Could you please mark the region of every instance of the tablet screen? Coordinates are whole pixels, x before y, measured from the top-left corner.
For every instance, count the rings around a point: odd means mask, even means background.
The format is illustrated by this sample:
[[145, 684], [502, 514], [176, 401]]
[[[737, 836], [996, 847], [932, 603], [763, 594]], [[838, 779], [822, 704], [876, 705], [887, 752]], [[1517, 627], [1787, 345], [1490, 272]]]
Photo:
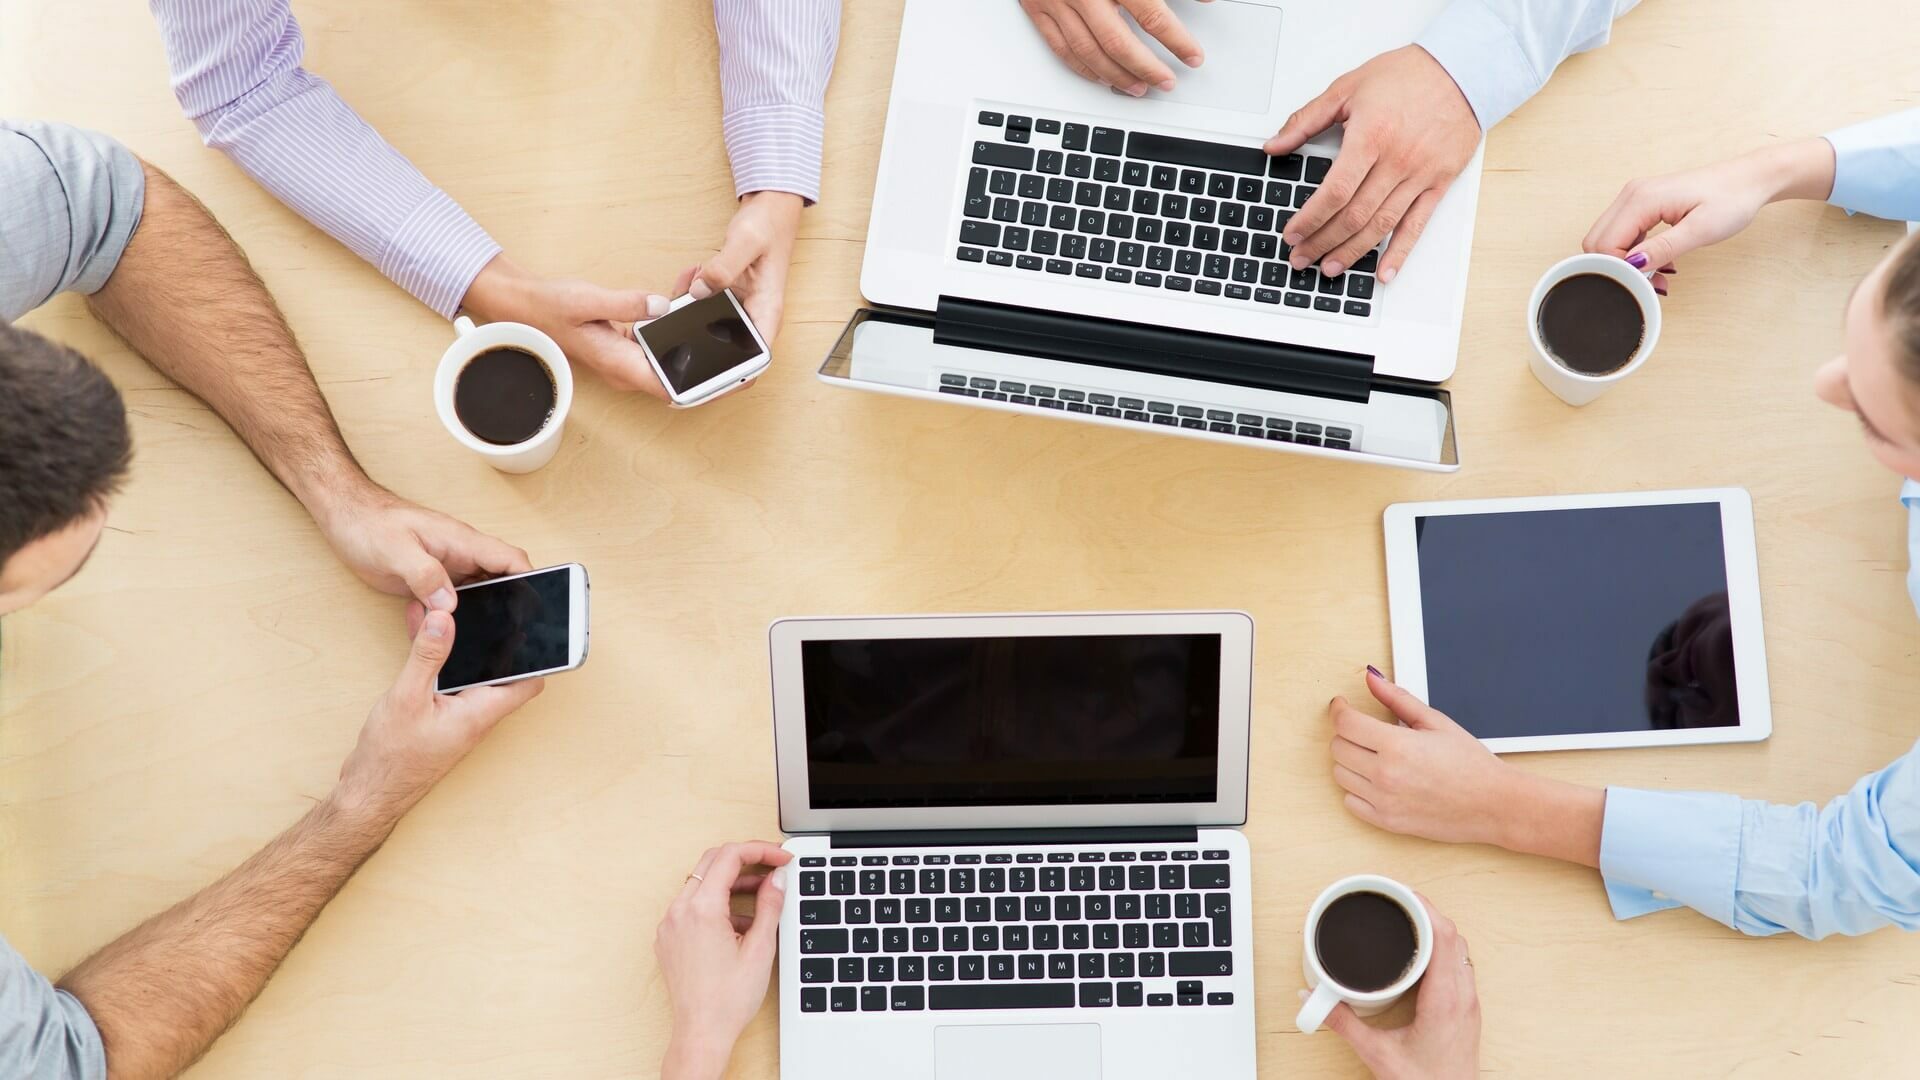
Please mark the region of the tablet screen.
[[1735, 726], [1739, 724], [1721, 506], [1705, 503], [1418, 517], [1415, 521], [1423, 611], [1429, 701], [1481, 739]]

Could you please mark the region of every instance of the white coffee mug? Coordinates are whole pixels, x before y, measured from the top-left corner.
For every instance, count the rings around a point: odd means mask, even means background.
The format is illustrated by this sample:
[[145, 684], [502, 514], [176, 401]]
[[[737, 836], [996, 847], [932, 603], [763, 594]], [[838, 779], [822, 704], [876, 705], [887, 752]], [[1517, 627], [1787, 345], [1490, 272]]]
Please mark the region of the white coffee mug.
[[[1535, 353], [1531, 360], [1531, 370], [1543, 385], [1569, 405], [1580, 406], [1590, 403], [1615, 384], [1632, 375], [1648, 360], [1657, 343], [1661, 327], [1660, 300], [1647, 276], [1623, 260], [1607, 254], [1588, 253], [1568, 257], [1549, 269], [1535, 286], [1527, 309], [1528, 330]], [[1604, 375], [1590, 375], [1571, 370], [1553, 356], [1541, 338], [1539, 324], [1542, 305], [1551, 288], [1570, 277], [1590, 273], [1609, 277], [1627, 288], [1639, 305], [1645, 325], [1642, 341], [1634, 356], [1622, 368]]]
[[[499, 470], [510, 473], [530, 473], [546, 465], [558, 450], [574, 393], [569, 362], [561, 349], [548, 335], [534, 327], [519, 323], [501, 322], [477, 326], [465, 315], [454, 320], [457, 337], [445, 352], [437, 370], [434, 388], [436, 409], [444, 425], [454, 438]], [[455, 410], [455, 390], [459, 376], [470, 361], [490, 349], [515, 348], [532, 353], [544, 363], [554, 380], [556, 395], [552, 414], [533, 437], [513, 445], [495, 445], [477, 437], [462, 424]]]
[[[1431, 960], [1433, 941], [1432, 922], [1425, 908], [1410, 888], [1392, 879], [1376, 875], [1354, 875], [1335, 882], [1320, 894], [1307, 915], [1304, 933], [1303, 970], [1311, 993], [1297, 1015], [1296, 1026], [1303, 1033], [1315, 1033], [1336, 1005], [1345, 1001], [1357, 1015], [1372, 1016], [1390, 1007], [1422, 978]], [[1331, 904], [1340, 897], [1359, 892], [1374, 892], [1387, 896], [1403, 908], [1413, 921], [1416, 939], [1415, 958], [1405, 973], [1390, 986], [1374, 992], [1362, 992], [1338, 985], [1327, 974], [1318, 955], [1316, 942], [1319, 920]]]

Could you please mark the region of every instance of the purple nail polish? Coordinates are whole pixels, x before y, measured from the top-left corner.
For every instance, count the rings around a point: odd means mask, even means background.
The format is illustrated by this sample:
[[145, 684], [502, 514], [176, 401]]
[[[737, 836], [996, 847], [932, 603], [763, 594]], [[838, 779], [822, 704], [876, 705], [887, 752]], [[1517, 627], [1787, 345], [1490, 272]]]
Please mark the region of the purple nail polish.
[[1637, 270], [1643, 270], [1647, 267], [1649, 260], [1646, 254], [1641, 252], [1636, 252], [1629, 256], [1626, 260], [1629, 264]]
[[1385, 677], [1379, 669], [1369, 663], [1366, 670], [1373, 676], [1384, 681]]
[[1657, 295], [1664, 297], [1668, 295], [1668, 291], [1665, 287], [1656, 286], [1654, 291], [1655, 291]]

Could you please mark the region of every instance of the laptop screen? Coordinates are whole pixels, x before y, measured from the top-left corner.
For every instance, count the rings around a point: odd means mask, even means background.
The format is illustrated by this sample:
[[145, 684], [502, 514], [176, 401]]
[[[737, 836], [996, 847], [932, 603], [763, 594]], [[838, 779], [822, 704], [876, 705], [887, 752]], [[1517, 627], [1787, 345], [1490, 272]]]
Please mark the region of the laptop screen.
[[813, 809], [1169, 803], [1209, 803], [1218, 799], [1222, 638], [1216, 634], [1064, 636], [818, 640], [801, 642], [809, 797]]

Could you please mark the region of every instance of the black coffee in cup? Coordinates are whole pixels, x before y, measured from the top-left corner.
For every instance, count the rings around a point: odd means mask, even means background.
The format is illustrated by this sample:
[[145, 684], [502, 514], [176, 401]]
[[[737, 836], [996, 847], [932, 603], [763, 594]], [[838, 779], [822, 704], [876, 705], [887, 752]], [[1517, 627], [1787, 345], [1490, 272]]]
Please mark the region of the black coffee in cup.
[[1399, 902], [1377, 891], [1356, 891], [1337, 898], [1322, 913], [1316, 927], [1314, 946], [1322, 968], [1338, 986], [1361, 993], [1371, 993], [1387, 989], [1402, 978], [1416, 962], [1419, 945], [1414, 919]]
[[1589, 376], [1605, 376], [1626, 367], [1638, 353], [1646, 333], [1646, 316], [1633, 292], [1615, 278], [1599, 273], [1581, 273], [1568, 277], [1551, 287], [1542, 301], [1538, 317], [1538, 333], [1548, 352], [1570, 371]]
[[454, 393], [454, 411], [461, 424], [476, 437], [493, 445], [510, 446], [525, 442], [537, 435], [551, 418], [557, 402], [557, 383], [544, 362], [537, 355], [520, 348], [498, 347], [483, 352], [470, 359], [457, 376]]

